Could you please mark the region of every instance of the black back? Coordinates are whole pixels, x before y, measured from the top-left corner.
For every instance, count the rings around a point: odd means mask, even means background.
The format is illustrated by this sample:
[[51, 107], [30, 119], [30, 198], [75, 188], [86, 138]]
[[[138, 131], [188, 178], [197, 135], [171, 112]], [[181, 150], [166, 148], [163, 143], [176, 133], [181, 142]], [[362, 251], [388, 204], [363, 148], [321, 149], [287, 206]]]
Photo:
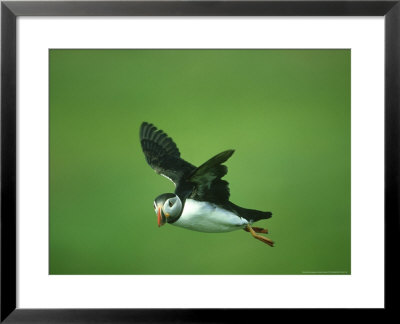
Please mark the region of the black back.
[[227, 150], [217, 155], [210, 159], [195, 170], [193, 171], [188, 180], [195, 185], [195, 189], [191, 194], [190, 198], [202, 201], [207, 201], [219, 204], [225, 204], [229, 199], [230, 194], [229, 187], [229, 182], [220, 179], [227, 174], [227, 167], [222, 164], [231, 157], [235, 150]]

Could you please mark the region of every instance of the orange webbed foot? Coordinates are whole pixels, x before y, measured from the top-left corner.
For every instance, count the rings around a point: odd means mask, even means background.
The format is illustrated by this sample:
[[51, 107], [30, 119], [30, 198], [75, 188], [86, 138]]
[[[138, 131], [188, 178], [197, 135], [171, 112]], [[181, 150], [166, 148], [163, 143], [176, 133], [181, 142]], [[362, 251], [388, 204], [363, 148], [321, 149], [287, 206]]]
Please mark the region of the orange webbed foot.
[[[256, 228], [253, 228], [249, 225], [247, 225], [246, 228], [243, 228], [247, 231], [250, 232], [253, 237], [272, 247], [274, 246], [274, 242], [270, 239], [264, 236], [263, 236], [256, 234], [257, 230], [261, 230], [257, 233], [264, 233], [266, 232], [262, 232], [265, 231], [269, 232], [268, 231], [264, 229], [255, 227]], [[261, 231], [262, 229], [263, 231]]]

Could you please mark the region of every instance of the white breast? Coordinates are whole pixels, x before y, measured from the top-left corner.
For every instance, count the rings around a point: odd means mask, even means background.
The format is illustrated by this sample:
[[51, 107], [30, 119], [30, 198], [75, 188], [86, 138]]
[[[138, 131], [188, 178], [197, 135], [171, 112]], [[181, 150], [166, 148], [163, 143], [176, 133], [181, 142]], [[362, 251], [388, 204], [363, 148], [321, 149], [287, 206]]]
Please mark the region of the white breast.
[[171, 225], [173, 225], [197, 231], [206, 232], [227, 232], [236, 230], [242, 228], [249, 223], [246, 219], [242, 218], [231, 212], [221, 208], [214, 204], [207, 202], [202, 202], [191, 199], [187, 199], [185, 203], [183, 212], [180, 218]]

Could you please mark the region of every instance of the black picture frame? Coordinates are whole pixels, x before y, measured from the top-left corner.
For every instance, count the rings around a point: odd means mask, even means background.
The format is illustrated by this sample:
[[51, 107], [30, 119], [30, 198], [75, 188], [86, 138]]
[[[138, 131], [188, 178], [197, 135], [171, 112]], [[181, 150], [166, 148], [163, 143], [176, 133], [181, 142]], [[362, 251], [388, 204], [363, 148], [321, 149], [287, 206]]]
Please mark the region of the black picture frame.
[[251, 310], [237, 309], [233, 310], [225, 309], [88, 309], [16, 309], [16, 188], [16, 45], [17, 38], [16, 21], [18, 16], [384, 16], [385, 24], [385, 199], [385, 310], [396, 309], [395, 298], [398, 281], [394, 259], [398, 256], [399, 218], [399, 175], [400, 71], [400, 0], [390, 1], [333, 1], [284, 1], [261, 0], [259, 1], [74, 1], [1, 1], [1, 8], [1, 304], [0, 321], [7, 323], [79, 323], [100, 322], [104, 323], [161, 322], [233, 322], [244, 315], [250, 320], [265, 320], [272, 310], [265, 309]]

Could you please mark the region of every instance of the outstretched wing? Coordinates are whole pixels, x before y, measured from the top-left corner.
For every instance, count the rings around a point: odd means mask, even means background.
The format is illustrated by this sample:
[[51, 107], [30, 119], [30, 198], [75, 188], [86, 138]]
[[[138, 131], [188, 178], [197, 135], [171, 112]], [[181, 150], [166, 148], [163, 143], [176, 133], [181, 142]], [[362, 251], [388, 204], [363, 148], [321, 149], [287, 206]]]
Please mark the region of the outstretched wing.
[[140, 142], [147, 162], [157, 173], [169, 178], [177, 187], [183, 176], [189, 174], [194, 171], [196, 167], [180, 158], [180, 153], [176, 145], [170, 137], [166, 133], [161, 130], [159, 130], [152, 124], [143, 122], [140, 128]]
[[234, 152], [234, 150], [227, 150], [215, 156], [193, 171], [193, 172], [188, 180], [195, 185], [195, 189], [190, 197], [197, 200], [215, 202], [213, 203], [221, 204], [228, 201], [230, 196], [229, 187], [229, 182], [220, 179], [227, 174], [227, 167], [221, 164], [230, 158]]

